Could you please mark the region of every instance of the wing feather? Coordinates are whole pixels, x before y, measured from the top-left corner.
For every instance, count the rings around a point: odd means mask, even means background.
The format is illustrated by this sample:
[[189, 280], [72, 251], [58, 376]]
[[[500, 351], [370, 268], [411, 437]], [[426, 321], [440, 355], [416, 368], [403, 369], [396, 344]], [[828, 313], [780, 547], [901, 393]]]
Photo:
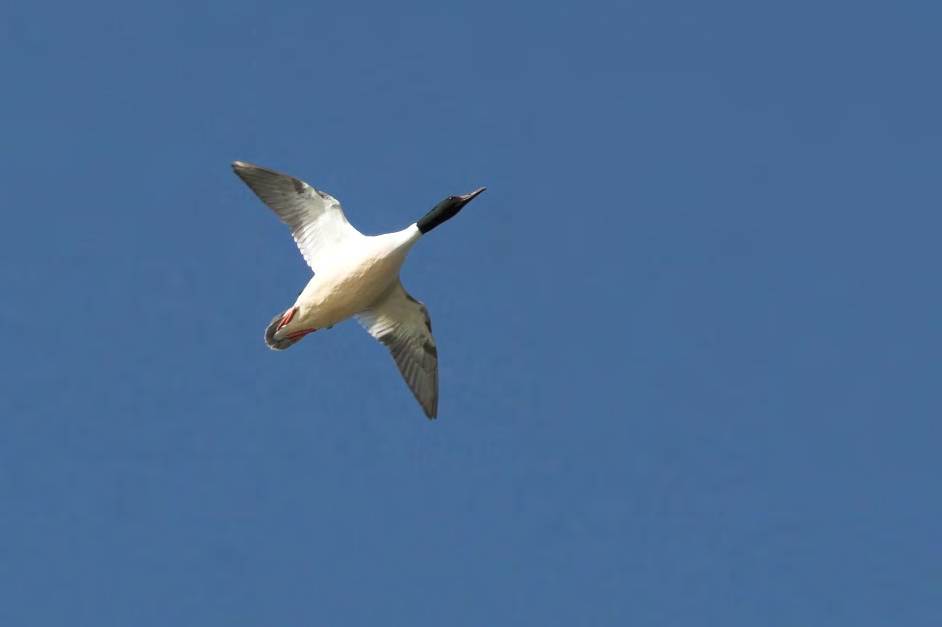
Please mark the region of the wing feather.
[[399, 281], [376, 305], [356, 316], [359, 323], [375, 338], [387, 346], [403, 378], [428, 417], [433, 420], [437, 415], [438, 393], [438, 364], [437, 349], [431, 331], [431, 324], [425, 305], [411, 297]]
[[315, 272], [323, 269], [338, 248], [351, 240], [365, 237], [347, 221], [339, 202], [328, 194], [317, 190], [299, 179], [265, 168], [237, 161], [233, 165], [233, 170], [265, 204], [269, 206], [291, 229], [293, 237], [305, 261]]

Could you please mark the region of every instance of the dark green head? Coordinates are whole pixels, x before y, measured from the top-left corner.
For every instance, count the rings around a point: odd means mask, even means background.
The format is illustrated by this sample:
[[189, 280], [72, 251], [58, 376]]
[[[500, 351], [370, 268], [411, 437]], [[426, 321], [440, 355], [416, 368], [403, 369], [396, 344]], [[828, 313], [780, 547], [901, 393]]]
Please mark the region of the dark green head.
[[449, 196], [440, 202], [416, 223], [420, 232], [424, 234], [451, 218], [455, 215], [467, 204], [487, 188], [482, 187], [468, 194], [456, 196]]

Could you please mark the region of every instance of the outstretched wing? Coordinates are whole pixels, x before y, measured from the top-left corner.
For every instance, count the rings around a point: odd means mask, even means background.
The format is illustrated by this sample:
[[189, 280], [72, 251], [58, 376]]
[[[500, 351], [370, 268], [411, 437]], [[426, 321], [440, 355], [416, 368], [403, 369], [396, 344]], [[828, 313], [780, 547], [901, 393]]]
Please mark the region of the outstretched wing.
[[425, 305], [416, 300], [405, 291], [400, 281], [384, 297], [370, 309], [356, 315], [357, 320], [374, 337], [388, 347], [404, 379], [428, 417], [433, 420], [437, 415], [438, 387], [437, 349], [431, 331], [431, 324]]
[[351, 240], [365, 237], [348, 222], [338, 201], [326, 193], [317, 190], [299, 179], [264, 168], [237, 161], [233, 165], [233, 170], [291, 229], [295, 241], [306, 262], [315, 272], [325, 267], [335, 250]]

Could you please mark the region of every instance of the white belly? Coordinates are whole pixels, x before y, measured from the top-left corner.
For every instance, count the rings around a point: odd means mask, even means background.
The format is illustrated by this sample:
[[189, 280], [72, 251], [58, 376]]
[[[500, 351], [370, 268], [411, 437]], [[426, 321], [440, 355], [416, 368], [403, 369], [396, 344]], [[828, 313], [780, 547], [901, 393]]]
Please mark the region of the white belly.
[[303, 329], [314, 328], [319, 329], [331, 326], [369, 307], [392, 285], [398, 280], [399, 272], [407, 254], [417, 237], [395, 238], [399, 233], [370, 238], [370, 244], [356, 256], [345, 259], [343, 264], [330, 264], [326, 270], [315, 275], [300, 294], [295, 304], [300, 310], [289, 326]]

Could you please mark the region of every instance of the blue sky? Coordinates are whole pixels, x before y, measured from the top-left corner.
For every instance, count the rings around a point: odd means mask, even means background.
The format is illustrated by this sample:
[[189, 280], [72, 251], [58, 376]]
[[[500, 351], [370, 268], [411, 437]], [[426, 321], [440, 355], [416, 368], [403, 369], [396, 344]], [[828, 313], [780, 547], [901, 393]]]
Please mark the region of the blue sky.
[[[0, 23], [5, 209], [0, 230], [3, 341], [0, 422], [0, 624], [9, 625], [625, 625], [938, 625], [942, 617], [940, 465], [940, 174], [942, 131], [937, 3], [755, 2], [472, 3], [16, 3]], [[341, 199], [353, 225], [370, 234], [403, 228], [444, 196], [487, 184], [487, 193], [415, 247], [403, 272], [403, 284], [429, 307], [440, 351], [440, 420], [426, 422], [384, 349], [350, 321], [277, 354], [261, 341], [265, 324], [292, 301], [309, 274], [285, 229], [230, 171], [235, 158], [290, 172]]]

